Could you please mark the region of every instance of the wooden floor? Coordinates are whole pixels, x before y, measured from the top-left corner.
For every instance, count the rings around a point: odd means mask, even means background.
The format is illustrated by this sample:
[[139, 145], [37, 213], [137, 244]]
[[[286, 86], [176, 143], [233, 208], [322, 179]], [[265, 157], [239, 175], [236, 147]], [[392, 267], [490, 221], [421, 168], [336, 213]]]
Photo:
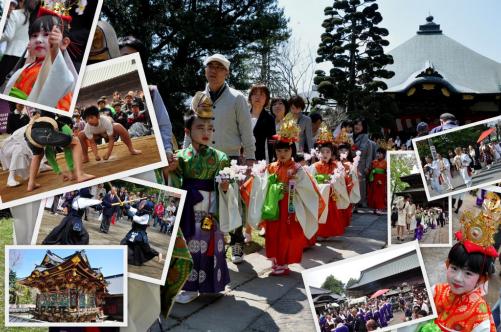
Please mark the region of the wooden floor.
[[[89, 245], [119, 245], [123, 238], [131, 228], [131, 223], [124, 218], [110, 227], [108, 235], [99, 231], [100, 225], [97, 214], [91, 208], [88, 217], [88, 221], [84, 221], [84, 225], [89, 234]], [[160, 280], [165, 262], [159, 263], [155, 258], [140, 266], [128, 265], [128, 271], [134, 273], [144, 276]], [[171, 237], [167, 234], [159, 233], [159, 225], [155, 228], [149, 227], [147, 230], [150, 246], [162, 254], [165, 259], [167, 252]], [[44, 209], [41, 225], [36, 242], [39, 246], [45, 238], [55, 226], [57, 226], [64, 217], [63, 215], [54, 215]]]
[[[130, 155], [126, 146], [122, 141], [116, 142], [111, 157], [106, 161], [102, 160], [97, 163], [89, 149], [89, 162], [84, 164], [84, 172], [100, 177], [106, 176], [155, 163], [161, 161], [156, 141], [153, 135], [132, 139], [134, 148], [142, 151], [141, 155]], [[57, 176], [54, 172], [50, 171], [43, 172], [38, 176], [36, 182], [42, 186], [30, 193], [26, 192], [27, 181], [24, 181], [20, 186], [12, 188], [6, 186], [8, 174], [8, 171], [0, 171], [0, 196], [3, 203], [26, 197], [32, 194], [38, 194], [77, 183], [73, 181], [64, 182], [61, 176]], [[64, 154], [61, 153], [57, 155], [58, 163], [63, 170], [66, 169]], [[98, 147], [101, 158], [104, 155], [107, 148], [107, 144], [103, 144]]]

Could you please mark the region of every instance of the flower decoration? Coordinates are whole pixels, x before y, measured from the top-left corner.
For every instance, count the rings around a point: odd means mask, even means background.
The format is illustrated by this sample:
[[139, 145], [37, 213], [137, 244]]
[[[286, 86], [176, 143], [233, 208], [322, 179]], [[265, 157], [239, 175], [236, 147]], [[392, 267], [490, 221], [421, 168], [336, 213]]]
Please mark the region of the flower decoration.
[[215, 178], [216, 182], [220, 183], [224, 181], [234, 182], [237, 181], [244, 181], [246, 178], [247, 166], [242, 166], [238, 165], [236, 160], [232, 160], [230, 166], [231, 167], [226, 167], [222, 170], [219, 173]]

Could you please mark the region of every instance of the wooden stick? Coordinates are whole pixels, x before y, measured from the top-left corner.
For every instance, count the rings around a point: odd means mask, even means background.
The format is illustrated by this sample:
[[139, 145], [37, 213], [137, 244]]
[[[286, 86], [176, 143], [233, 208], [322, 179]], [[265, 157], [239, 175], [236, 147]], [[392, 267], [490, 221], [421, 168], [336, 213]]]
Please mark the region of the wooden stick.
[[120, 202], [118, 203], [113, 203], [111, 204], [112, 206], [121, 205], [132, 202], [139, 201], [142, 199], [140, 198], [136, 199]]

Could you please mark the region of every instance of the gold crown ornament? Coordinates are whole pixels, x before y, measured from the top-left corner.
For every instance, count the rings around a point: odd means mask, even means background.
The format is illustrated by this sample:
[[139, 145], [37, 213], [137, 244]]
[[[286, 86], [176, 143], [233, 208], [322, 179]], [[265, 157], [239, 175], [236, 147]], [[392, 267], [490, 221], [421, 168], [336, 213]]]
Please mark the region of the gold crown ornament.
[[354, 143], [352, 139], [348, 133], [347, 134], [346, 128], [342, 128], [339, 133], [334, 140], [334, 143], [338, 145], [344, 144], [348, 144], [352, 145]]
[[325, 122], [322, 122], [318, 130], [319, 130], [319, 134], [316, 143], [321, 144], [329, 143], [333, 143], [334, 142], [334, 138], [332, 133]]
[[41, 0], [40, 6], [37, 17], [39, 17], [47, 15], [56, 16], [69, 23], [73, 20], [70, 14], [73, 7], [77, 7], [76, 13], [83, 16], [83, 12], [87, 4], [87, 0]]
[[209, 96], [207, 96], [204, 92], [200, 91], [198, 91], [192, 99], [191, 108], [197, 115], [197, 116], [201, 118], [212, 119], [214, 118], [213, 111], [213, 104]]
[[463, 212], [460, 218], [461, 227], [461, 231], [456, 233], [457, 239], [462, 242], [468, 253], [479, 252], [489, 256], [496, 257], [498, 256], [496, 249], [492, 246], [494, 243], [494, 236], [498, 230], [498, 226], [501, 219], [501, 202], [500, 198], [496, 193], [488, 192], [485, 197], [481, 212], [475, 214], [472, 210], [467, 210]]
[[297, 121], [292, 115], [292, 113], [288, 113], [284, 118], [281, 125], [277, 132], [277, 140], [284, 142], [295, 142], [299, 141], [299, 136], [301, 130], [297, 123]]
[[387, 141], [383, 139], [378, 139], [376, 142], [379, 147], [385, 149], [386, 151], [393, 150], [394, 146], [394, 144], [390, 137], [390, 139]]

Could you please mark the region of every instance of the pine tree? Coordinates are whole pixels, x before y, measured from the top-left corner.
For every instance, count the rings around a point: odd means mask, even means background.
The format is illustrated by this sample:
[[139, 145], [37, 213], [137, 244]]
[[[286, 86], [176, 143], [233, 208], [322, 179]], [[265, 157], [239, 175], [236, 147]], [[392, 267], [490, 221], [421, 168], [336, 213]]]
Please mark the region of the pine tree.
[[322, 24], [326, 31], [321, 36], [321, 41], [317, 53], [317, 63], [328, 61], [332, 63], [333, 67], [328, 74], [320, 70], [316, 72], [315, 83], [323, 98], [317, 99], [315, 103], [323, 104], [328, 99], [335, 99], [340, 106], [344, 106], [351, 117], [362, 115], [372, 101], [377, 91], [387, 89], [386, 84], [379, 79], [389, 79], [395, 74], [383, 68], [393, 62], [391, 55], [384, 54], [383, 47], [390, 45], [388, 40], [384, 39], [388, 34], [388, 30], [377, 26], [383, 19], [374, 0], [335, 0], [332, 6], [326, 7], [324, 12], [327, 17]]

